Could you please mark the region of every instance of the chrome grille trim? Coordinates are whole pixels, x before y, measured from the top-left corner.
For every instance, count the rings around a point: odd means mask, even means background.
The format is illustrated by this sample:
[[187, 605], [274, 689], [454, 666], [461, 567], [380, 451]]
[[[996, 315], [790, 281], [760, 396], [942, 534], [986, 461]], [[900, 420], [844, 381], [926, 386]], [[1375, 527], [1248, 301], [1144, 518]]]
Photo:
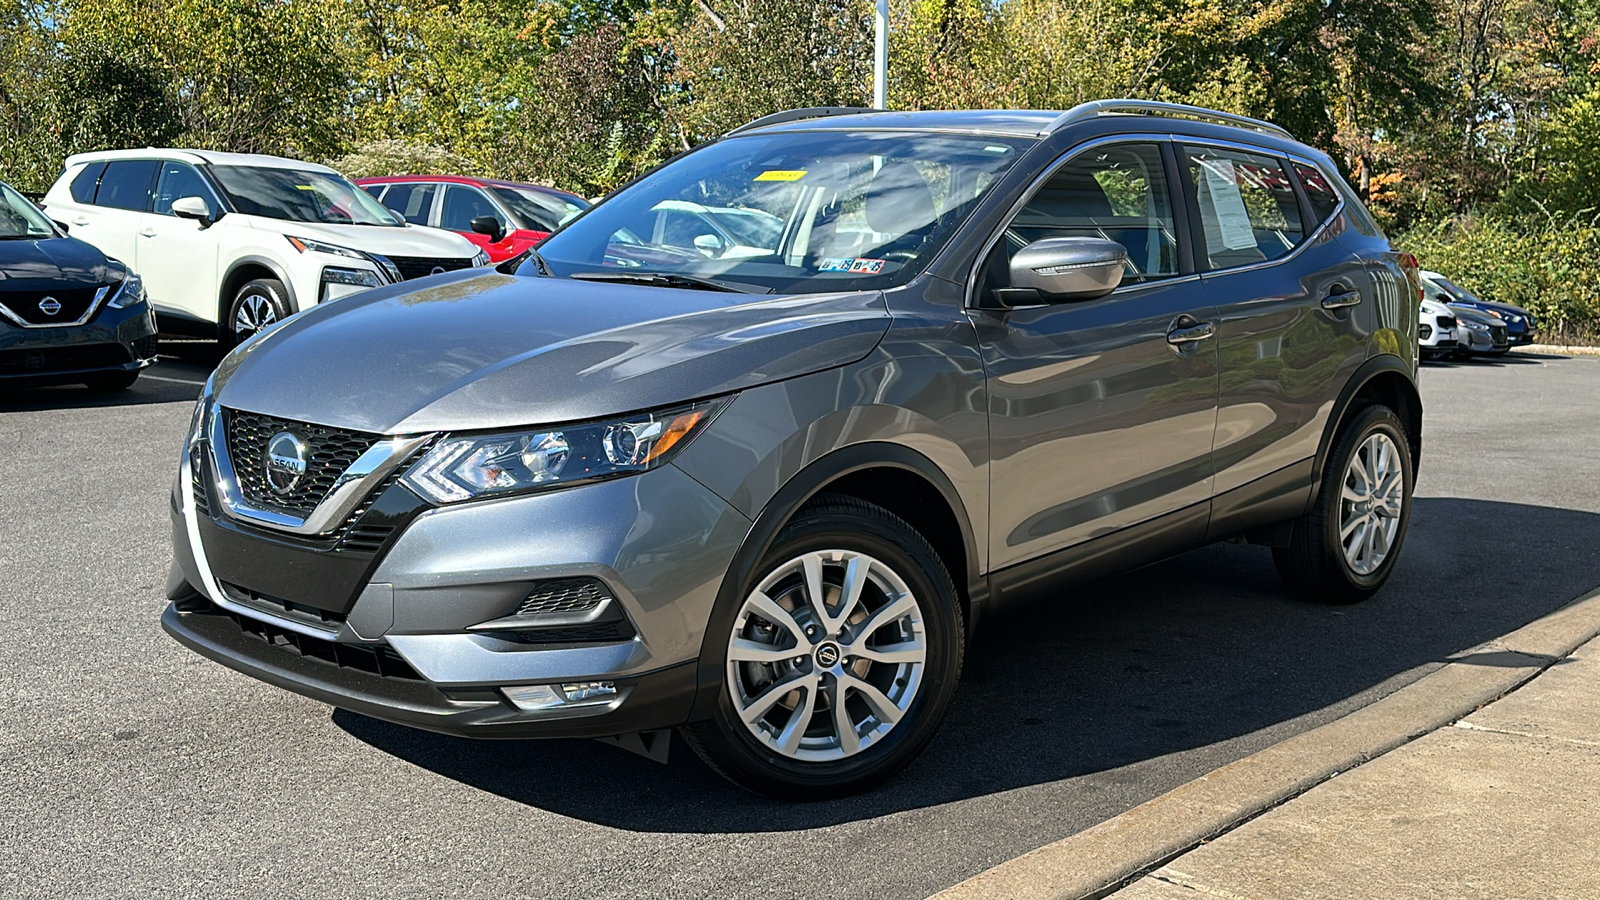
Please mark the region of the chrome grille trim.
[[217, 477], [217, 491], [223, 507], [233, 518], [287, 533], [310, 536], [327, 534], [342, 526], [356, 507], [397, 468], [432, 438], [432, 434], [404, 437], [380, 438], [341, 472], [316, 506], [303, 516], [264, 508], [253, 503], [245, 496], [228, 449], [227, 417], [219, 403], [211, 409], [209, 446]]

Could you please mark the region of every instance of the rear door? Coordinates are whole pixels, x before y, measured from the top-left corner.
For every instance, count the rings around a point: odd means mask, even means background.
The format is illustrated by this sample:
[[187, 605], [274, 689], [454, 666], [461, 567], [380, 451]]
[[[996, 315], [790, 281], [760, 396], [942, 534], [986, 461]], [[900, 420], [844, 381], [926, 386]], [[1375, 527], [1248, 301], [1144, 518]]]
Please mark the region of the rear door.
[[991, 559], [995, 568], [1010, 565], [1179, 510], [1194, 510], [1194, 517], [1174, 526], [1173, 543], [1198, 543], [1203, 536], [1211, 490], [1217, 391], [1217, 343], [1206, 335], [1216, 316], [1200, 280], [1186, 272], [1180, 249], [1179, 197], [1174, 192], [1165, 141], [1125, 140], [1076, 151], [1058, 168], [1012, 219], [984, 261], [977, 292], [1009, 287], [1009, 259], [1022, 246], [1049, 237], [1087, 236], [1119, 241], [1129, 250], [1129, 261], [1122, 287], [1100, 299], [1004, 310], [976, 309], [972, 313], [985, 363], [990, 400], [991, 458]]
[[194, 166], [182, 161], [164, 161], [160, 165], [150, 213], [143, 215], [137, 238], [137, 267], [145, 282], [147, 294], [158, 309], [209, 322], [217, 321], [219, 303], [218, 240], [214, 231], [219, 225], [204, 226], [198, 221], [178, 217], [170, 211], [173, 201], [188, 197], [198, 197], [205, 201], [215, 216], [221, 207], [217, 196]]
[[144, 213], [149, 207], [158, 165], [154, 160], [119, 160], [110, 161], [101, 174], [92, 200], [77, 210], [69, 222], [73, 236], [91, 243], [107, 255], [123, 262], [136, 272], [141, 271], [137, 259], [137, 235]]
[[1185, 188], [1194, 212], [1195, 255], [1208, 296], [1219, 313], [1220, 390], [1216, 445], [1216, 489], [1219, 499], [1213, 539], [1229, 527], [1230, 491], [1253, 486], [1276, 493], [1281, 479], [1306, 482], [1293, 488], [1309, 488], [1310, 466], [1295, 466], [1313, 458], [1341, 387], [1368, 356], [1370, 330], [1362, 325], [1374, 298], [1360, 258], [1338, 240], [1338, 229], [1318, 218], [1289, 173], [1289, 160], [1269, 149], [1187, 142], [1178, 148]]

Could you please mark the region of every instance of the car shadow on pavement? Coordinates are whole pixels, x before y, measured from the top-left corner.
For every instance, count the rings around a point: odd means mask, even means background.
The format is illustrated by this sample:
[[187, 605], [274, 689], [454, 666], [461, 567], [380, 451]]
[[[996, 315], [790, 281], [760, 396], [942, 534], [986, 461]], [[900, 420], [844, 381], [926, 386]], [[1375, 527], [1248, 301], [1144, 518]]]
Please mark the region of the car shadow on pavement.
[[159, 364], [143, 371], [133, 387], [117, 391], [98, 391], [74, 384], [40, 387], [7, 387], [0, 383], [0, 412], [133, 406], [194, 400], [223, 354], [217, 342], [167, 338], [163, 336], [159, 351]]
[[714, 774], [676, 737], [666, 766], [593, 741], [470, 741], [395, 726], [343, 711], [332, 714], [340, 728], [378, 749], [475, 788], [555, 813], [625, 830], [649, 832], [761, 832], [809, 829], [929, 807], [1033, 785], [1083, 777], [1138, 778], [1115, 770], [1240, 738], [1229, 760], [1343, 714], [1476, 647], [1565, 605], [1600, 582], [1600, 515], [1538, 506], [1447, 498], [1418, 498], [1400, 566], [1384, 591], [1358, 607], [1328, 607], [1293, 599], [1281, 585], [1265, 548], [1220, 544], [1096, 584], [1058, 589], [991, 621], [975, 638], [948, 721], [922, 758], [886, 786], [865, 795], [830, 803], [782, 804], [741, 791]]

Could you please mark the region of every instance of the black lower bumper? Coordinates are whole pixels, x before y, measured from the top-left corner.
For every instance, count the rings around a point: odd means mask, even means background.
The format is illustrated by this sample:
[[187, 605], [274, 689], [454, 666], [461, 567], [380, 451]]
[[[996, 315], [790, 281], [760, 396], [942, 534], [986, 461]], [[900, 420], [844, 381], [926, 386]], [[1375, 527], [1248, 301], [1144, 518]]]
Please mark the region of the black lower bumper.
[[[605, 737], [673, 727], [688, 720], [696, 687], [696, 668], [690, 662], [643, 675], [612, 679], [626, 696], [615, 710], [530, 713], [518, 709], [490, 688], [448, 693], [414, 674], [399, 677], [339, 664], [331, 651], [325, 658], [266, 640], [242, 627], [238, 619], [203, 601], [185, 604], [196, 611], [181, 611], [178, 602], [170, 603], [162, 616], [162, 628], [173, 638], [198, 653], [239, 672], [333, 706], [378, 719], [455, 736], [498, 739]], [[349, 652], [373, 652], [352, 645]]]

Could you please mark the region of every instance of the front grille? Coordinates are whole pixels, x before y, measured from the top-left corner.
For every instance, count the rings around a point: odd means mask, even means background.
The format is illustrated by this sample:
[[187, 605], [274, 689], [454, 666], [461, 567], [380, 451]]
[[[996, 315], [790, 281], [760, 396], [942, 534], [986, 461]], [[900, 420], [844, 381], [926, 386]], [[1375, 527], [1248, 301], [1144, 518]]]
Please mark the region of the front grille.
[[1496, 345], [1507, 343], [1507, 328], [1503, 325], [1492, 325], [1490, 328], [1491, 338]]
[[[237, 410], [224, 410], [228, 451], [241, 492], [254, 505], [303, 517], [308, 516], [328, 494], [341, 474], [379, 439], [379, 435], [281, 419]], [[307, 452], [307, 470], [293, 490], [283, 495], [273, 491], [267, 480], [264, 460], [268, 441], [281, 431], [290, 432], [304, 442]]]
[[132, 361], [126, 349], [118, 343], [100, 343], [55, 347], [0, 349], [0, 375], [29, 375], [103, 368], [123, 365]]
[[614, 621], [580, 625], [533, 628], [491, 632], [498, 638], [519, 643], [534, 644], [567, 644], [617, 642], [631, 640], [637, 633], [625, 618]]
[[218, 608], [218, 610], [232, 619], [245, 635], [258, 639], [282, 651], [342, 668], [361, 671], [384, 678], [411, 681], [426, 681], [410, 665], [391, 648], [385, 645], [368, 646], [349, 644], [308, 636]]
[[[60, 290], [19, 292], [15, 291], [0, 293], [0, 304], [17, 317], [32, 325], [57, 325], [75, 322], [87, 313], [101, 287], [95, 287]], [[53, 298], [58, 307], [54, 314], [47, 314], [40, 306], [47, 297]]]
[[446, 272], [455, 271], [471, 267], [473, 260], [469, 258], [439, 258], [391, 256], [390, 261], [394, 263], [404, 279], [409, 280], [435, 274], [435, 268]]
[[1437, 319], [1438, 326], [1443, 329], [1449, 329], [1454, 328], [1458, 325], [1456, 318], [1452, 316], [1439, 316]]
[[557, 613], [581, 612], [593, 609], [611, 595], [602, 583], [592, 578], [576, 578], [545, 581], [538, 585], [522, 603], [516, 611], [515, 616], [522, 616]]

